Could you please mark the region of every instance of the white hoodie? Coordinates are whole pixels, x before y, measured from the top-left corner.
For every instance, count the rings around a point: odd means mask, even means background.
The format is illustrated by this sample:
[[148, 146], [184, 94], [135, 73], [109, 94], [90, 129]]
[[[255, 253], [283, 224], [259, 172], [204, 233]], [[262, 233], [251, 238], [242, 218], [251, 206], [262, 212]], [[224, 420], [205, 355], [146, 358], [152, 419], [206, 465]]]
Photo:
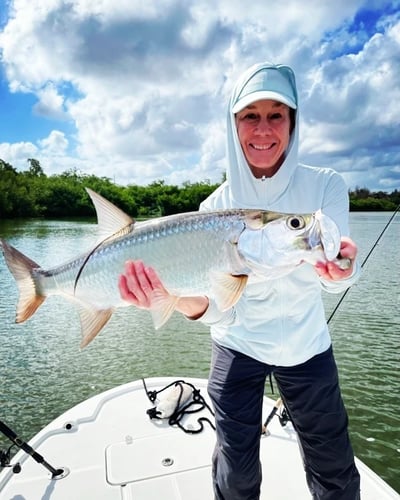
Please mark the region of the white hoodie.
[[[200, 320], [211, 327], [212, 338], [219, 344], [243, 353], [268, 364], [283, 366], [297, 365], [326, 350], [331, 344], [322, 301], [321, 290], [336, 293], [343, 291], [357, 280], [360, 268], [356, 265], [352, 277], [336, 282], [321, 280], [311, 265], [304, 262], [288, 275], [278, 279], [248, 284], [239, 302], [231, 310], [220, 312], [212, 300], [207, 310]], [[268, 63], [254, 65], [242, 77], [234, 88], [229, 105], [227, 120], [227, 149], [228, 157], [227, 180], [201, 204], [200, 210], [235, 208], [254, 208], [293, 213], [311, 213], [319, 209], [334, 220], [338, 226], [342, 236], [349, 235], [348, 220], [348, 195], [347, 188], [341, 176], [331, 169], [306, 166], [298, 163], [298, 109], [296, 113], [296, 120], [284, 162], [272, 178], [256, 179], [248, 166], [237, 135], [235, 117], [232, 109], [247, 81], [262, 68], [280, 68]], [[293, 95], [298, 97], [293, 76]]]

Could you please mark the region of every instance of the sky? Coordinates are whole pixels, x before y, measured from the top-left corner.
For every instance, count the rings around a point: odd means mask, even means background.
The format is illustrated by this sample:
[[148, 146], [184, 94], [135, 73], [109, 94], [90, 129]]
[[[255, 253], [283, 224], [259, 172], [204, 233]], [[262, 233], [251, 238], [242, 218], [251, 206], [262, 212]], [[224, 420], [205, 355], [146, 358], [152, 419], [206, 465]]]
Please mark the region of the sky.
[[253, 64], [264, 61], [291, 65], [296, 74], [300, 100], [300, 162], [312, 165], [332, 167], [343, 175], [349, 187], [391, 192], [400, 188], [400, 0], [310, 0], [303, 2], [296, 0], [156, 0], [0, 0], [0, 158], [20, 171], [27, 170], [29, 157], [38, 160], [47, 176], [74, 169], [80, 173], [109, 178], [119, 185], [147, 185], [155, 181], [178, 185], [187, 182], [220, 182], [226, 169], [225, 132], [228, 99], [235, 81], [243, 71]]

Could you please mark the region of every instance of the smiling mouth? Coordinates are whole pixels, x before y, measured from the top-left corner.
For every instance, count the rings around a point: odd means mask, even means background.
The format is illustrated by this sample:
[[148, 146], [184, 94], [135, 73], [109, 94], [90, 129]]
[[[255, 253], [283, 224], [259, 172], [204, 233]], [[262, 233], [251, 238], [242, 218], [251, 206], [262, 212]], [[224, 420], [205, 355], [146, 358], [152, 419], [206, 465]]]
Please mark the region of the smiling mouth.
[[267, 151], [272, 149], [275, 145], [275, 143], [270, 144], [266, 145], [250, 144], [250, 145], [252, 148], [258, 151]]

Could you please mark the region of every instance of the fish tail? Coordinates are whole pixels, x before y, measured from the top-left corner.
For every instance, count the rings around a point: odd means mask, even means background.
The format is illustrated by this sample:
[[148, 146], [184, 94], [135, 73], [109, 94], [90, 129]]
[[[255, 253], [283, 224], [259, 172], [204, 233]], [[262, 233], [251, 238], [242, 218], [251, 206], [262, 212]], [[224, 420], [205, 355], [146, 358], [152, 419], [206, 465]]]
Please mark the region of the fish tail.
[[19, 296], [16, 313], [16, 323], [21, 323], [30, 318], [47, 297], [39, 293], [37, 280], [34, 275], [34, 271], [40, 268], [40, 266], [2, 239], [0, 239], [0, 244], [8, 267], [16, 281], [19, 292]]

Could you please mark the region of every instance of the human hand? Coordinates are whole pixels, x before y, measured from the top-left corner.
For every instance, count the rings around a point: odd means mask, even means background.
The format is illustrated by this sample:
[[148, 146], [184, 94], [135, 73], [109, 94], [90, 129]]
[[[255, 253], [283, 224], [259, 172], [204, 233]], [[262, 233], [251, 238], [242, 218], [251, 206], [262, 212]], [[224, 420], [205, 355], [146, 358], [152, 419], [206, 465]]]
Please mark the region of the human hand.
[[333, 261], [321, 262], [316, 263], [315, 267], [316, 271], [320, 277], [326, 280], [333, 281], [341, 280], [350, 277], [353, 272], [354, 261], [358, 250], [356, 245], [352, 239], [348, 237], [342, 237], [341, 239], [339, 257]]
[[134, 305], [139, 308], [150, 309], [154, 306], [154, 299], [156, 294], [159, 301], [159, 297], [164, 295], [167, 300], [169, 293], [163, 285], [157, 274], [153, 268], [145, 266], [142, 261], [127, 261], [125, 264], [125, 273], [120, 276], [118, 283], [119, 289], [122, 299]]
[[118, 283], [119, 289], [122, 299], [139, 308], [151, 310], [154, 323], [157, 328], [166, 322], [174, 310], [176, 310], [191, 319], [196, 319], [203, 315], [209, 304], [208, 297], [202, 296], [180, 297], [170, 294], [164, 286], [155, 270], [151, 267], [145, 266], [143, 262], [139, 261], [127, 261], [125, 264], [125, 273], [120, 275]]

